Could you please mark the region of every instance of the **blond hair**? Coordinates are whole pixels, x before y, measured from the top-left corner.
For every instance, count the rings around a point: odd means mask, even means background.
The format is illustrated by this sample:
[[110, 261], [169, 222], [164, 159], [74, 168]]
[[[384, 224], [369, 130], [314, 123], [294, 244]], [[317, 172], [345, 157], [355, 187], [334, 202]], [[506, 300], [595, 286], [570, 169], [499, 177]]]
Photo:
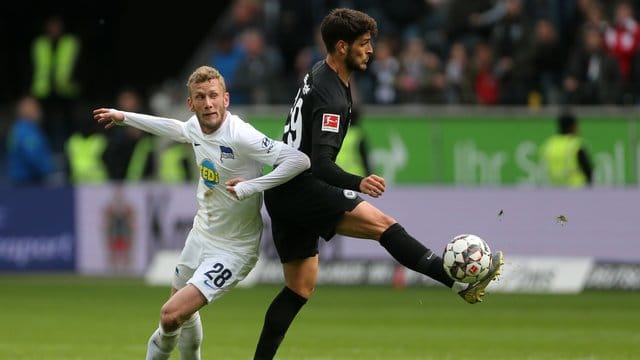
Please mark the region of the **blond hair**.
[[225, 83], [224, 78], [217, 69], [210, 66], [200, 66], [190, 75], [186, 84], [188, 89], [191, 90], [191, 86], [195, 84], [199, 84], [210, 80], [217, 79], [220, 83], [224, 92], [226, 92], [226, 87]]

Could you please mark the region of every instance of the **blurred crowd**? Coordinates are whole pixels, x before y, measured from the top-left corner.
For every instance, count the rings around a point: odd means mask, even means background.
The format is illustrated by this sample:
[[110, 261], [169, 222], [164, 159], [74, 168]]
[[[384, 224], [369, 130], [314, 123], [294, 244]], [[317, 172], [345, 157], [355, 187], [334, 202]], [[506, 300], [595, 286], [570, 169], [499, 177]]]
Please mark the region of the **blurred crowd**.
[[228, 14], [215, 27], [204, 51], [194, 60], [208, 63], [223, 70], [236, 103], [261, 104], [287, 103], [299, 80], [314, 62], [324, 57], [324, 47], [318, 33], [319, 20], [334, 6], [350, 6], [366, 11], [377, 19], [380, 31], [375, 43], [375, 53], [368, 70], [354, 79], [359, 101], [368, 104], [407, 104], [546, 105], [550, 104], [627, 105], [640, 102], [640, 29], [637, 15], [640, 2], [612, 0], [479, 0], [313, 1], [306, 2], [237, 0], [232, 3]]
[[[378, 20], [379, 34], [374, 43], [374, 55], [366, 72], [356, 74], [352, 80], [355, 101], [361, 104], [393, 105], [404, 104], [451, 104], [544, 106], [549, 105], [634, 105], [640, 104], [640, 27], [638, 21], [640, 1], [618, 0], [366, 0], [357, 1], [233, 0], [194, 53], [179, 78], [167, 80], [148, 97], [143, 90], [124, 83], [115, 90], [111, 104], [121, 109], [162, 115], [169, 106], [184, 106], [184, 78], [196, 65], [206, 64], [216, 67], [223, 74], [234, 105], [265, 104], [289, 104], [303, 76], [315, 62], [324, 58], [325, 52], [319, 33], [319, 22], [331, 8], [345, 6], [365, 11]], [[194, 172], [184, 147], [158, 141], [134, 129], [122, 128], [105, 132], [87, 120], [79, 121], [73, 106], [81, 97], [82, 79], [73, 78], [82, 47], [76, 34], [65, 31], [64, 18], [53, 16], [44, 23], [42, 32], [31, 44], [32, 78], [29, 92], [15, 104], [15, 121], [3, 123], [2, 166], [5, 181], [16, 184], [37, 183], [94, 183], [108, 180], [125, 181], [153, 180], [178, 182], [192, 180]]]

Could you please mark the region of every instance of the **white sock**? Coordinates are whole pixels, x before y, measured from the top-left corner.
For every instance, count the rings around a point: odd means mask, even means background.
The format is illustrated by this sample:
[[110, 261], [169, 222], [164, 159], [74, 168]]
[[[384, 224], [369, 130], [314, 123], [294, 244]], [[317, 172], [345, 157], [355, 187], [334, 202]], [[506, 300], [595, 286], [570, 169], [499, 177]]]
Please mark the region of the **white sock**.
[[199, 312], [195, 312], [190, 319], [183, 324], [181, 328], [182, 330], [179, 337], [178, 344], [181, 360], [201, 360], [200, 349], [203, 337], [203, 330]]
[[149, 339], [147, 349], [146, 360], [168, 360], [172, 351], [177, 344], [181, 329], [171, 332], [164, 332], [161, 326], [159, 326]]

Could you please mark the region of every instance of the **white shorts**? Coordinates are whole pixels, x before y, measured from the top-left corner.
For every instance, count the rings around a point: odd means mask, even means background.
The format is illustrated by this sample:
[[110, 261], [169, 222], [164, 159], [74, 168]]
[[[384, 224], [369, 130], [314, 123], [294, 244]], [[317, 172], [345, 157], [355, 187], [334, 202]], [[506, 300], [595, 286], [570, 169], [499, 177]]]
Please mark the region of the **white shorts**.
[[205, 297], [209, 303], [220, 297], [235, 286], [238, 282], [244, 279], [255, 266], [258, 259], [258, 254], [240, 254], [216, 247], [198, 235], [196, 230], [191, 229], [179, 258], [174, 274], [173, 287], [179, 289], [189, 284], [193, 284]]

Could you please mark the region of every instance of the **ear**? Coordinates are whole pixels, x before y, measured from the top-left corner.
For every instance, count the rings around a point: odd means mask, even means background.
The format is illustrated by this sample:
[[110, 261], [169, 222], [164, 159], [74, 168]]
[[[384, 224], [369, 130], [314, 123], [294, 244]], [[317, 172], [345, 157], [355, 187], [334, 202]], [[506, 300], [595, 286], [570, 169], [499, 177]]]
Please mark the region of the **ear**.
[[195, 107], [194, 109], [193, 103], [190, 96], [189, 98], [188, 96], [187, 101], [187, 105], [189, 109], [191, 112], [195, 112]]
[[225, 92], [224, 95], [224, 105], [225, 109], [229, 107], [230, 103], [230, 94], [229, 92]]
[[339, 40], [336, 45], [336, 48], [339, 54], [342, 55], [346, 55], [348, 50], [348, 45], [345, 41], [341, 40]]

